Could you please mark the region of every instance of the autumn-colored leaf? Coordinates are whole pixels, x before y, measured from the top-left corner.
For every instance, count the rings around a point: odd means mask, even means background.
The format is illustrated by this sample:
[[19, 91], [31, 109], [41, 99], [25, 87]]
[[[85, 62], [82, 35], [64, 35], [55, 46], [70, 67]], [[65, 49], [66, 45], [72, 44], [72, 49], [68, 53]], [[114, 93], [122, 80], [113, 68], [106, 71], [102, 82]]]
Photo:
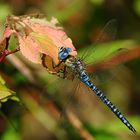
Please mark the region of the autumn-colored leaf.
[[6, 27], [4, 32], [3, 35], [3, 36], [0, 41], [0, 52], [3, 52], [6, 48], [7, 50], [7, 42], [12, 34], [14, 33], [14, 31], [8, 27]]
[[77, 53], [74, 47], [70, 38], [68, 38], [62, 27], [58, 26], [57, 27], [58, 22], [57, 19], [53, 18], [52, 19], [51, 21], [48, 21], [44, 18], [39, 18], [27, 16], [23, 16], [19, 17], [15, 16], [10, 16], [8, 17], [7, 18], [7, 25], [8, 27], [13, 29], [18, 40], [20, 49], [23, 55], [31, 61], [35, 63], [41, 63], [41, 58], [42, 54], [44, 54], [50, 56], [52, 59], [54, 64], [56, 65], [59, 63], [58, 52], [59, 48], [63, 47], [67, 47], [71, 48], [72, 52], [71, 51], [70, 55], [75, 56]]
[[5, 30], [4, 31], [3, 35], [0, 41], [0, 63], [3, 62], [6, 57], [7, 56], [16, 52], [19, 51], [19, 48], [16, 49], [11, 51], [12, 50], [9, 50], [8, 46], [9, 48], [9, 42], [10, 38], [12, 35], [16, 36], [16, 32], [14, 30], [10, 29], [11, 28], [6, 26]]
[[21, 53], [28, 59], [33, 62], [36, 63], [41, 64], [41, 54], [38, 49], [38, 46], [31, 37], [27, 36], [28, 37], [24, 37], [18, 36], [19, 41], [19, 45]]
[[71, 54], [69, 55], [76, 55], [76, 52], [74, 47], [70, 38], [68, 38], [62, 27], [60, 27], [56, 26], [57, 22], [57, 21], [54, 17], [49, 23], [47, 20], [43, 19], [36, 19], [34, 18], [27, 21], [28, 20], [23, 20], [24, 24], [25, 23], [32, 28], [33, 32], [28, 36], [32, 36], [34, 38], [34, 42], [36, 39], [38, 46], [40, 52], [50, 56], [53, 60], [56, 65], [57, 65], [59, 61], [58, 58], [58, 49], [63, 46], [64, 47], [69, 47], [73, 50]]
[[56, 65], [59, 63], [58, 56], [58, 50], [56, 46], [53, 42], [52, 40], [48, 35], [40, 34], [34, 32], [32, 33], [31, 34], [32, 37], [36, 43], [37, 45], [38, 43], [38, 48], [41, 53], [44, 54], [49, 55], [53, 60]]

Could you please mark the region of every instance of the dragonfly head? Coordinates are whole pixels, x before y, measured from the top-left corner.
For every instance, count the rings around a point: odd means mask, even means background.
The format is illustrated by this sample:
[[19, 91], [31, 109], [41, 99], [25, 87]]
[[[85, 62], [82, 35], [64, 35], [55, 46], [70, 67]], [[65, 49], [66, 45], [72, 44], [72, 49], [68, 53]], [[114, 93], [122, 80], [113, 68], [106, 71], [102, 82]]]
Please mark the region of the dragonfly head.
[[67, 48], [61, 47], [59, 50], [59, 51], [58, 55], [60, 60], [63, 61], [67, 58], [72, 50], [70, 49], [72, 48]]
[[64, 61], [68, 58], [72, 56], [77, 56], [77, 52], [74, 48], [70, 47], [63, 46], [59, 48], [58, 53], [58, 57], [60, 61]]

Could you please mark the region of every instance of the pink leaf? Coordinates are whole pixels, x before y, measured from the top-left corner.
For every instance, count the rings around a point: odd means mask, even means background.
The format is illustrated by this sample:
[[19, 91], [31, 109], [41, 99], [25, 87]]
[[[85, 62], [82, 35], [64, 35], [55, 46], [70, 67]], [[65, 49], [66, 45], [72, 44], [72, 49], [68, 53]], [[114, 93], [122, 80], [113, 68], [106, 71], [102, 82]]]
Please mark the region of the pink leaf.
[[[59, 48], [63, 47], [67, 47], [71, 48], [72, 52], [69, 54], [73, 56], [77, 55], [76, 49], [74, 47], [70, 38], [68, 38], [62, 27], [56, 26], [56, 25], [58, 22], [56, 18], [52, 18], [52, 20], [50, 21], [46, 21], [48, 20], [41, 18], [43, 19], [27, 16], [23, 16], [19, 17], [15, 16], [9, 16], [6, 21], [7, 27], [7, 31], [5, 31], [4, 38], [9, 37], [10, 37], [13, 32], [15, 36], [18, 40], [21, 53], [27, 58], [31, 61], [35, 63], [42, 63], [42, 58], [41, 60], [42, 55], [45, 55], [50, 57], [52, 61], [52, 65], [53, 63], [55, 68], [60, 62], [58, 55]], [[46, 62], [45, 62], [46, 64], [48, 63]]]
[[[39, 57], [40, 53], [42, 53], [50, 56], [53, 60], [56, 65], [59, 63], [58, 55], [58, 51], [60, 47], [68, 47], [72, 49], [72, 52], [69, 54], [75, 56], [77, 53], [74, 47], [70, 38], [68, 38], [62, 27], [57, 27], [56, 25], [57, 21], [54, 17], [51, 21], [47, 21], [46, 19], [40, 19], [27, 17], [23, 17], [18, 20], [20, 21], [16, 20], [16, 26], [18, 23], [23, 26], [22, 33], [24, 29], [26, 31], [28, 30], [29, 31], [25, 38], [24, 34], [21, 34], [18, 28], [18, 36], [22, 54], [27, 58], [34, 62], [39, 62]], [[20, 40], [24, 37], [23, 41]], [[24, 33], [26, 34], [26, 32]], [[16, 31], [16, 28], [15, 29]]]
[[41, 55], [38, 49], [37, 45], [30, 36], [25, 37], [27, 38], [19, 36], [18, 37], [19, 41], [19, 45], [21, 52], [26, 58], [35, 63], [37, 63], [41, 64], [41, 59], [40, 55]]

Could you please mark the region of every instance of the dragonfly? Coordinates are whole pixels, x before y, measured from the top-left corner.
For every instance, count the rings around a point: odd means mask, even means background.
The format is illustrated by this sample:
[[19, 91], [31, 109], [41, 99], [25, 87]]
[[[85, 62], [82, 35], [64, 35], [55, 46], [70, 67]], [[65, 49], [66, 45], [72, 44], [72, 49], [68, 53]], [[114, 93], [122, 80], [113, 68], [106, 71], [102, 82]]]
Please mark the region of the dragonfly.
[[[49, 57], [45, 55], [42, 57], [43, 63], [43, 64], [48, 70], [50, 72], [53, 74], [55, 74], [60, 77], [64, 79], [70, 79], [70, 80], [75, 78], [76, 77], [84, 84], [88, 87], [89, 87], [92, 92], [110, 109], [123, 123], [124, 124], [134, 133], [136, 133], [136, 131], [134, 127], [132, 125], [128, 120], [119, 110], [105, 95], [103, 91], [97, 88], [97, 87], [92, 81], [89, 75], [90, 75], [87, 70], [86, 66], [87, 66], [83, 59], [79, 57], [78, 58], [78, 54], [76, 50], [76, 49], [69, 47], [65, 46], [61, 46], [63, 47], [58, 48], [58, 56], [59, 62], [56, 67], [53, 67], [53, 71], [56, 73], [52, 72], [52, 65], [53, 65], [52, 63], [50, 68], [49, 60], [51, 60], [50, 57]], [[88, 52], [89, 51], [85, 52], [85, 54], [86, 56]], [[101, 35], [98, 36], [102, 36], [102, 32], [101, 31]], [[103, 40], [104, 40], [104, 38], [100, 38]], [[92, 55], [93, 54], [89, 54], [87, 55]], [[92, 50], [91, 52], [93, 52]], [[70, 74], [70, 78], [69, 76]]]
[[77, 56], [71, 56], [69, 55], [72, 50], [70, 49], [72, 48], [66, 47], [68, 48], [61, 47], [59, 50], [59, 57], [60, 61], [65, 63], [65, 68], [63, 72], [66, 73], [67, 73], [67, 69], [71, 70], [72, 73], [83, 83], [92, 90], [99, 99], [114, 113], [134, 134], [136, 132], [135, 128], [132, 125], [128, 120], [119, 110], [105, 95], [104, 92], [103, 93], [100, 89], [99, 90], [96, 86], [91, 80], [89, 75], [87, 71], [86, 70], [85, 63]]
[[[14, 29], [15, 36], [16, 35], [19, 39], [20, 47], [21, 52], [27, 57], [25, 58], [31, 59], [30, 55], [31, 55], [32, 54], [37, 54], [32, 49], [36, 48], [29, 44], [29, 43], [37, 45], [39, 44], [44, 47], [42, 48], [38, 47], [38, 49], [41, 53], [43, 66], [47, 68], [47, 70], [50, 74], [54, 74], [64, 79], [72, 79], [74, 78], [72, 77], [77, 77], [80, 81], [88, 87], [89, 87], [92, 92], [113, 112], [134, 134], [136, 132], [135, 128], [132, 125], [128, 120], [111, 101], [107, 98], [102, 90], [98, 89], [94, 83], [92, 81], [87, 70], [86, 69], [86, 65], [83, 60], [78, 55], [77, 51], [74, 46], [70, 46], [70, 42], [68, 47], [64, 45], [64, 46], [56, 47], [53, 43], [52, 45], [52, 40], [48, 37], [50, 36], [56, 39], [57, 39], [53, 41], [57, 41], [57, 46], [61, 43], [60, 42], [58, 43], [58, 38], [59, 37], [54, 34], [57, 33], [61, 33], [62, 29], [54, 27], [44, 20], [36, 18], [32, 18], [28, 16], [24, 16], [18, 17], [14, 16], [11, 16], [7, 17], [7, 24], [6, 29], [12, 34]], [[38, 59], [33, 59], [37, 57], [33, 57], [32, 59], [39, 63]], [[28, 53], [31, 48], [32, 51], [29, 56]], [[70, 41], [70, 39], [66, 38], [67, 41]], [[46, 32], [46, 30], [48, 35], [44, 35]], [[24, 39], [25, 43], [21, 41]], [[45, 44], [47, 46], [49, 46], [44, 48]], [[10, 37], [6, 36], [6, 39]], [[4, 54], [4, 58], [6, 55], [8, 54]], [[70, 75], [72, 76], [69, 78], [69, 74]], [[51, 22], [54, 23], [54, 20]], [[26, 39], [30, 39], [31, 40], [26, 40]], [[23, 49], [27, 49], [26, 51]], [[23, 47], [25, 46], [26, 48]], [[3, 61], [3, 56], [2, 59]]]

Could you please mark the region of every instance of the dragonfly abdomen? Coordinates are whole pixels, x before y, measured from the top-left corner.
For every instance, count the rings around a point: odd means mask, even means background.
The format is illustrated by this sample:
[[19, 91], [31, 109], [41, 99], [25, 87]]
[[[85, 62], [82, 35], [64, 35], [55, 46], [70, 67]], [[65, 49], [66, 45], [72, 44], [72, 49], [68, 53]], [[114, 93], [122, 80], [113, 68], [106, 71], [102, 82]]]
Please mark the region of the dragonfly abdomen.
[[110, 100], [105, 96], [103, 92], [96, 87], [90, 80], [89, 76], [87, 75], [85, 71], [83, 71], [80, 75], [80, 80], [84, 83], [93, 91], [94, 91], [95, 94], [102, 100], [104, 104], [106, 104], [115, 115], [128, 127], [131, 131], [135, 133], [136, 131], [126, 118], [124, 116], [118, 109], [114, 104], [112, 104]]

